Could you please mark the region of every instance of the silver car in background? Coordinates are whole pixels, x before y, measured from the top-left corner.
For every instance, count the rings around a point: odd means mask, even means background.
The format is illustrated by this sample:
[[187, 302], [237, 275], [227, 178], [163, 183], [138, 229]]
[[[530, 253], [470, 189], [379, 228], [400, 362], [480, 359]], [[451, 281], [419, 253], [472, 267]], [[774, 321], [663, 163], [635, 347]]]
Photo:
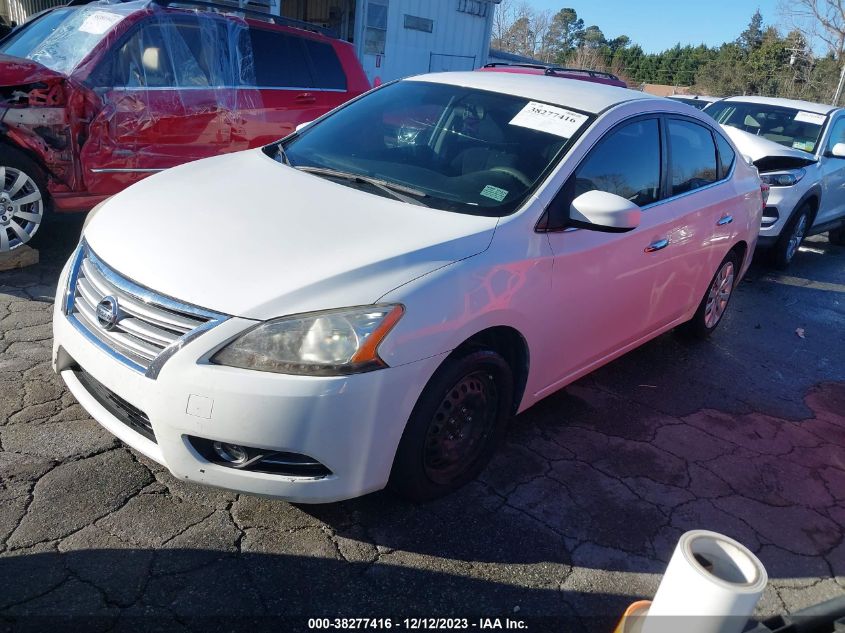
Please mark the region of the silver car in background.
[[774, 265], [780, 268], [789, 267], [804, 237], [828, 231], [831, 243], [845, 244], [845, 117], [845, 110], [827, 105], [789, 99], [758, 97], [732, 97], [711, 104], [704, 110], [724, 127], [738, 148], [758, 169], [764, 182], [771, 187], [761, 226], [758, 247], [770, 249]]

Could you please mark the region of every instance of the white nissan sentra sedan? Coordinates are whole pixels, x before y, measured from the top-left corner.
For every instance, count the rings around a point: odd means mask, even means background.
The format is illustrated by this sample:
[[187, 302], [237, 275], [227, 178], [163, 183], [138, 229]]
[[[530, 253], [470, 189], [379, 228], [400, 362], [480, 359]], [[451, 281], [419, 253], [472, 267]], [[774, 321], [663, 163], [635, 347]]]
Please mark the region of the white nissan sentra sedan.
[[274, 145], [186, 164], [144, 180], [100, 205], [89, 217], [78, 248], [62, 273], [55, 311], [54, 365], [80, 403], [109, 431], [183, 480], [302, 502], [325, 502], [354, 497], [388, 486], [418, 501], [442, 495], [475, 477], [489, 459], [511, 416], [594, 369], [678, 325], [702, 337], [716, 329], [755, 248], [763, 205], [760, 179], [710, 118], [678, 103], [607, 85], [538, 76], [473, 72], [426, 75], [389, 84], [345, 105]]

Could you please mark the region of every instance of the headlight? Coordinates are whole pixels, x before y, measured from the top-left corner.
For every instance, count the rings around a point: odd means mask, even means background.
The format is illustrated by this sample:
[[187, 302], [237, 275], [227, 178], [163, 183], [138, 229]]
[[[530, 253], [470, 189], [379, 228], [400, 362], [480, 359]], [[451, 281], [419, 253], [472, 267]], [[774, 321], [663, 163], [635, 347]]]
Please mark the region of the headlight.
[[83, 234], [85, 230], [89, 223], [93, 218], [100, 210], [111, 198], [107, 198], [98, 204], [88, 212], [83, 224], [82, 230]]
[[806, 174], [806, 169], [795, 169], [786, 171], [761, 174], [761, 180], [765, 183], [771, 186], [792, 186], [799, 182]]
[[279, 373], [306, 375], [344, 375], [374, 370], [387, 366], [378, 355], [378, 346], [403, 315], [405, 309], [400, 305], [375, 305], [290, 316], [263, 323], [242, 335], [217, 352], [210, 360], [214, 364]]

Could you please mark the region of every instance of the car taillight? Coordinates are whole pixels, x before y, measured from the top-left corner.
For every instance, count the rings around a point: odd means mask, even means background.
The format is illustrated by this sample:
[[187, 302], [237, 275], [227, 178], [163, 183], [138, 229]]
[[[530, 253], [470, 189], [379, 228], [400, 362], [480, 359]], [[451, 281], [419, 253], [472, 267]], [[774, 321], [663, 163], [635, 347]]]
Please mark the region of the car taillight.
[[761, 182], [760, 186], [762, 197], [762, 205], [765, 209], [769, 196], [770, 190], [770, 186], [766, 183]]

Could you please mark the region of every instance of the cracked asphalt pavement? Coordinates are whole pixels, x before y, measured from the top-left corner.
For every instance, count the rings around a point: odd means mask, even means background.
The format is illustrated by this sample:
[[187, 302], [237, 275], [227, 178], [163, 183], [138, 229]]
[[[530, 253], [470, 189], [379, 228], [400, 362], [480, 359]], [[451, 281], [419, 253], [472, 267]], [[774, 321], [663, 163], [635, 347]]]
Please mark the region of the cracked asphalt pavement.
[[609, 631], [628, 603], [652, 595], [679, 536], [688, 529], [707, 528], [735, 537], [757, 554], [769, 572], [770, 584], [757, 610], [760, 616], [789, 613], [845, 592], [845, 248], [831, 246], [824, 237], [812, 238], [787, 274], [774, 273], [757, 264], [737, 291], [724, 323], [710, 342], [692, 344], [670, 332], [551, 397], [514, 419], [505, 445], [478, 481], [440, 501], [415, 507], [386, 493], [326, 506], [302, 506], [181, 483], [160, 466], [126, 448], [89, 417], [50, 369], [51, 309], [58, 272], [78, 237], [81, 219], [66, 219], [37, 267], [0, 274], [0, 627], [18, 630], [169, 631], [257, 629], [264, 625], [279, 631], [305, 629], [307, 617], [509, 616], [529, 619], [533, 630]]

